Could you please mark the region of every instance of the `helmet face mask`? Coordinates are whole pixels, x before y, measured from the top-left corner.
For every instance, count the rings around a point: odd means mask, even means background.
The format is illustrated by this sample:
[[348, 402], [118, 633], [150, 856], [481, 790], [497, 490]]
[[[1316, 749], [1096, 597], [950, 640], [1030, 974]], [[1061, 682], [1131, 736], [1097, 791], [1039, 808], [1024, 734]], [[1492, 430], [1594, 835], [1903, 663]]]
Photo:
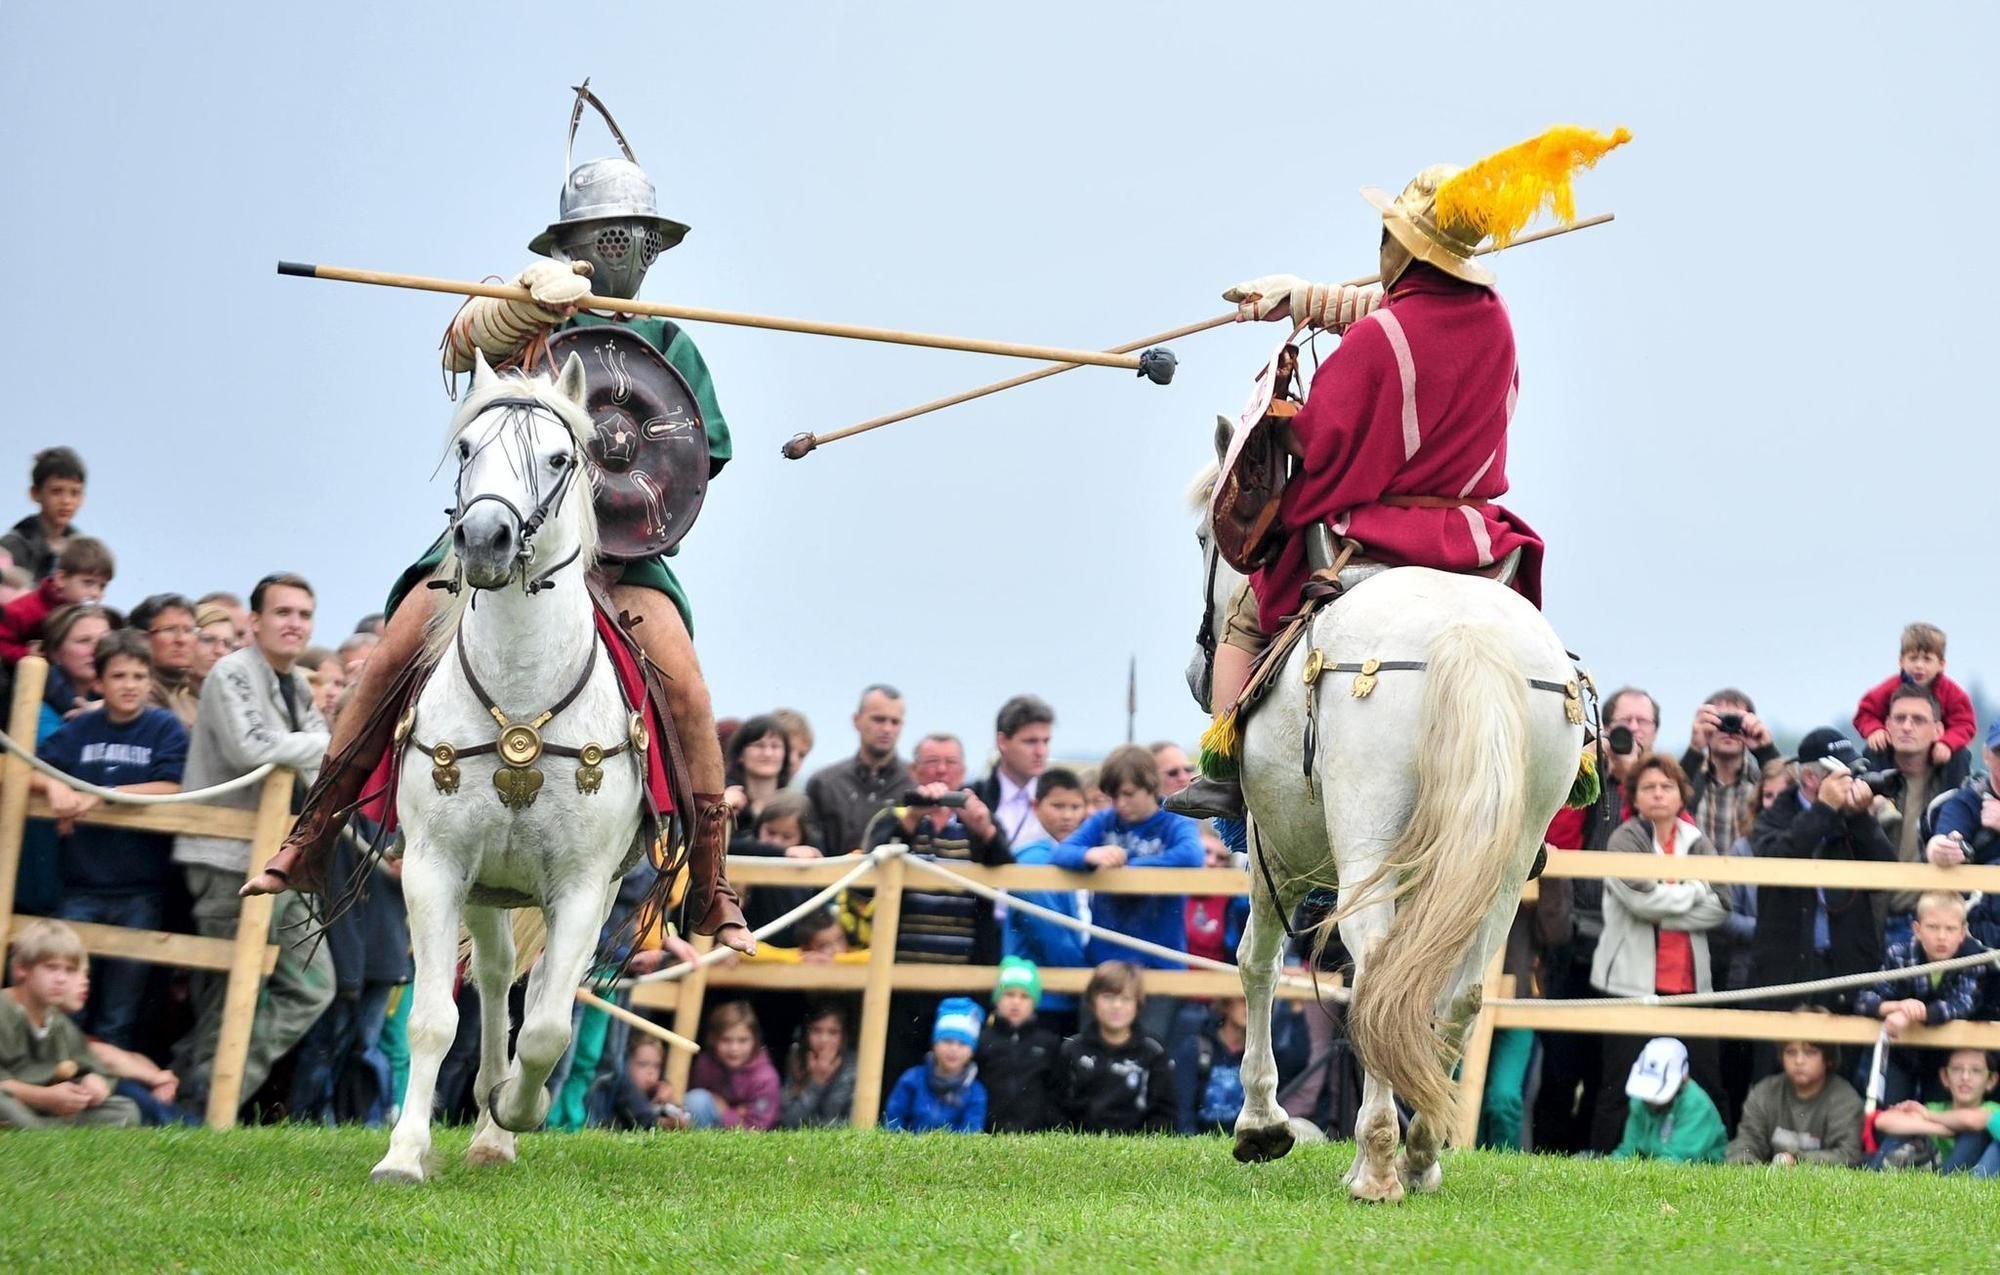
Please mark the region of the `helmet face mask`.
[[587, 262], [592, 268], [591, 290], [596, 295], [629, 299], [635, 297], [648, 268], [669, 245], [666, 236], [653, 218], [616, 218], [574, 223], [561, 227], [553, 245], [554, 255], [566, 260]]

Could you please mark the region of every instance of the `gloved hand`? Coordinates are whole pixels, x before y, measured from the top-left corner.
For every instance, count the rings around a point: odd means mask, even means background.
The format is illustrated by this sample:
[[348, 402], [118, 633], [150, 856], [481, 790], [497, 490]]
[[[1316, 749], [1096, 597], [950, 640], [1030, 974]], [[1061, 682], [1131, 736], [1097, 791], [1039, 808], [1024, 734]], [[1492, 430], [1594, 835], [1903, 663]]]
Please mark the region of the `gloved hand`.
[[1382, 295], [1380, 289], [1313, 283], [1291, 274], [1274, 274], [1239, 283], [1224, 291], [1222, 299], [1238, 303], [1238, 321], [1290, 319], [1297, 323], [1338, 333], [1380, 306]]
[[532, 264], [522, 271], [517, 279], [517, 285], [528, 290], [535, 303], [550, 313], [549, 322], [556, 321], [561, 310], [574, 304], [589, 293], [589, 277], [592, 271], [591, 263], [544, 260]]

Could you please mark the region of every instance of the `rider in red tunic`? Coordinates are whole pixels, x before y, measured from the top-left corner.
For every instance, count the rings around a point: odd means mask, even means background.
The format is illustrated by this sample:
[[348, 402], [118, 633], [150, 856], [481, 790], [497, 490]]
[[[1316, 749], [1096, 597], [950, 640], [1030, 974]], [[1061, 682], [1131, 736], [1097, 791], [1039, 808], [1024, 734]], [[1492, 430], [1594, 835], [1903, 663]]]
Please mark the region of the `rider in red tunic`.
[[[1256, 655], [1295, 611], [1316, 564], [1308, 562], [1309, 531], [1324, 524], [1335, 541], [1353, 541], [1358, 561], [1494, 574], [1509, 566], [1508, 583], [1539, 607], [1543, 542], [1523, 521], [1493, 502], [1508, 491], [1505, 449], [1520, 385], [1511, 323], [1490, 274], [1473, 260], [1479, 243], [1490, 235], [1502, 244], [1543, 205], [1570, 216], [1568, 174], [1626, 139], [1559, 128], [1465, 170], [1439, 165], [1423, 171], [1393, 201], [1377, 190], [1363, 192], [1382, 213], [1381, 291], [1269, 275], [1226, 291], [1245, 319], [1280, 319], [1341, 334], [1341, 343], [1315, 374], [1306, 403], [1290, 421], [1287, 445], [1295, 461], [1277, 509], [1282, 544], [1233, 600], [1214, 662], [1211, 706], [1218, 715], [1232, 713]], [[1178, 813], [1235, 819], [1243, 814], [1241, 789], [1233, 780], [1206, 777], [1165, 803]], [[1238, 489], [1227, 471], [1218, 485], [1219, 501]]]

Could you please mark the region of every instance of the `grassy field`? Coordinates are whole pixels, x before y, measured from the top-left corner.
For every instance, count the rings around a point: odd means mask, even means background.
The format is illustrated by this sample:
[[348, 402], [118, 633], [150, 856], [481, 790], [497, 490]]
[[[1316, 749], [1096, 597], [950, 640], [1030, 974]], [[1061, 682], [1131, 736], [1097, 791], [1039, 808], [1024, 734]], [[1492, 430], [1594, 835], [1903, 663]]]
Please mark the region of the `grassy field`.
[[[472, 1170], [462, 1165], [465, 1131], [440, 1134], [441, 1175], [422, 1188], [374, 1188], [367, 1172], [386, 1144], [377, 1132], [267, 1129], [224, 1133], [152, 1130], [0, 1135], [0, 1271], [536, 1269], [857, 1270], [1632, 1270], [1658, 1259], [1680, 1270], [1993, 1269], [2000, 1183], [1828, 1170], [1780, 1171], [1583, 1162], [1482, 1153], [1448, 1155], [1444, 1193], [1392, 1207], [1347, 1203], [1340, 1184], [1351, 1146], [1304, 1148], [1272, 1166], [1237, 1166], [1224, 1139], [1117, 1140], [827, 1134], [535, 1135], [512, 1168]], [[1879, 1229], [1898, 1217], [1909, 1224], [1901, 1258], [1877, 1260]]]

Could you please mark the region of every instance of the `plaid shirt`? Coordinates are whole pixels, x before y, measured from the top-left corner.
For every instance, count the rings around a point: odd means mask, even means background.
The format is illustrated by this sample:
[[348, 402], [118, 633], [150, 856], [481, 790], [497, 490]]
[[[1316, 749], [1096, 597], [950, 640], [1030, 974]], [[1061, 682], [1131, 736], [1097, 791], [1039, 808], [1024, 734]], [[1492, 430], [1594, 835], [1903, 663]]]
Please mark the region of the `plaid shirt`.
[[1702, 793], [1695, 812], [1697, 826], [1719, 853], [1725, 853], [1740, 838], [1744, 811], [1759, 799], [1760, 773], [1754, 760], [1746, 757], [1736, 781], [1730, 784], [1722, 783], [1712, 772], [1706, 770]]

